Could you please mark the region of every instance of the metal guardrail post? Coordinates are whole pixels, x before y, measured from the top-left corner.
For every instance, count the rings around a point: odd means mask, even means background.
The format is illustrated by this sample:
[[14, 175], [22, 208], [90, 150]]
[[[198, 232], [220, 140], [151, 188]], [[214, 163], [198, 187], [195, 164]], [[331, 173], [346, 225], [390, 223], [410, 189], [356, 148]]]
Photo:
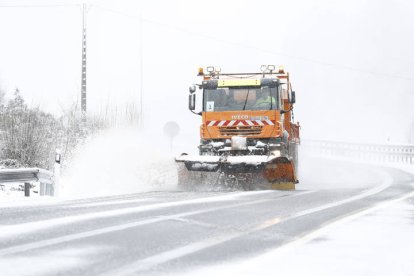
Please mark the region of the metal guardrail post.
[[45, 194], [45, 185], [46, 187], [45, 183], [40, 182], [40, 189], [39, 190], [40, 196], [44, 196]]
[[25, 182], [24, 185], [24, 191], [25, 197], [30, 197], [30, 190], [31, 186], [29, 182]]
[[61, 160], [61, 155], [60, 150], [57, 149], [56, 151], [54, 169], [54, 176], [53, 191], [53, 195], [58, 196], [59, 196], [60, 192], [60, 178]]

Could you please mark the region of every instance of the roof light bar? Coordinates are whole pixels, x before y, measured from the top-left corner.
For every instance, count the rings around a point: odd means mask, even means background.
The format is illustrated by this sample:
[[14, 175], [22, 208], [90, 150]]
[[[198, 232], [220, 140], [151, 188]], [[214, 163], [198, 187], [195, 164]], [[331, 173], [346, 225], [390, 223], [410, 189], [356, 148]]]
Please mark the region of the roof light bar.
[[275, 70], [275, 65], [267, 65], [267, 68], [270, 72], [271, 74], [272, 72], [273, 71]]
[[212, 66], [208, 66], [207, 68], [207, 72], [212, 73], [214, 72], [214, 67]]

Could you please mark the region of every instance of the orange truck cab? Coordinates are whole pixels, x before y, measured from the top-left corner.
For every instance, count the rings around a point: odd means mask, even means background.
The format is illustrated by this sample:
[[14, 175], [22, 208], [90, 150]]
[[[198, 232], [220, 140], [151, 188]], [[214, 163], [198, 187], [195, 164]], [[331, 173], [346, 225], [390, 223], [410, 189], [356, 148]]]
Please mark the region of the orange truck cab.
[[[262, 72], [250, 73], [222, 73], [219, 67], [207, 67], [207, 74], [204, 73], [204, 69], [200, 67], [198, 76], [202, 78], [200, 83], [190, 87], [189, 104], [190, 111], [201, 116], [199, 156], [189, 156], [184, 154], [176, 158], [176, 162], [183, 163], [188, 171], [220, 172], [232, 177], [246, 178], [244, 174], [262, 174], [268, 183], [296, 183], [297, 159], [299, 139], [299, 124], [294, 123], [293, 108], [295, 101], [295, 93], [292, 89], [289, 78], [289, 74], [281, 67], [276, 71], [273, 65], [261, 66]], [[196, 109], [196, 102], [201, 103], [201, 108]], [[195, 97], [202, 97], [198, 102]]]

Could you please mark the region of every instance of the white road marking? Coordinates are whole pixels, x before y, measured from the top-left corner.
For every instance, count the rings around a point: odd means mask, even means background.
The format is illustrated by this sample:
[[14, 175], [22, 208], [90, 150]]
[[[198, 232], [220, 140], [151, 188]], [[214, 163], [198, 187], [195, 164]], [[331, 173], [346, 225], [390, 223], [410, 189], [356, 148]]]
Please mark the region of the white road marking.
[[135, 275], [140, 271], [148, 269], [156, 265], [187, 255], [191, 254], [230, 240], [273, 226], [281, 222], [285, 222], [296, 218], [314, 213], [344, 204], [376, 194], [382, 191], [391, 185], [392, 181], [391, 177], [386, 173], [386, 178], [382, 185], [379, 186], [347, 199], [333, 203], [327, 204], [301, 212], [283, 219], [277, 217], [272, 220], [269, 220], [249, 230], [237, 233], [208, 239], [171, 250], [140, 260], [134, 263], [115, 270], [105, 275]]
[[[141, 221], [117, 225], [79, 233], [67, 235], [45, 240], [14, 246], [0, 250], [0, 256], [14, 254], [26, 251], [40, 248], [80, 239], [113, 232], [135, 227], [168, 220], [177, 220], [186, 217], [209, 212], [220, 211], [224, 209], [247, 206], [275, 200], [275, 198], [270, 198], [266, 199], [262, 199], [250, 202], [244, 202], [226, 206], [220, 207], [208, 208], [203, 210], [188, 212], [167, 216], [161, 216]], [[276, 199], [285, 199], [307, 194], [315, 192], [313, 191], [307, 191], [301, 192], [288, 197], [281, 196]]]
[[188, 245], [180, 247], [157, 254], [140, 260], [134, 263], [115, 270], [110, 271], [101, 275], [137, 275], [137, 272], [145, 270], [150, 268], [156, 265], [167, 262], [171, 260], [191, 254], [236, 238], [261, 230], [272, 226], [280, 222], [280, 218], [273, 218], [262, 223], [248, 230], [229, 234], [218, 237], [214, 237], [210, 238], [197, 242], [192, 243]]
[[377, 210], [382, 209], [392, 204], [405, 200], [409, 198], [414, 197], [414, 191], [401, 197], [378, 204], [370, 208], [363, 210], [359, 212], [345, 217], [334, 221], [298, 239], [288, 243], [274, 250], [272, 253], [279, 254], [285, 254], [283, 253], [299, 246], [309, 242], [312, 240], [325, 234], [334, 227], [356, 219], [360, 217], [371, 213]]
[[242, 203], [224, 207], [211, 208], [198, 211], [189, 212], [183, 213], [177, 215], [165, 216], [158, 217], [141, 221], [123, 224], [102, 228], [85, 232], [67, 235], [59, 237], [31, 243], [15, 246], [0, 250], [0, 255], [8, 255], [39, 248], [53, 245], [71, 241], [94, 236], [113, 232], [135, 227], [163, 221], [168, 220], [174, 220], [185, 217], [210, 212], [221, 210], [228, 208], [232, 208], [242, 206], [260, 203], [273, 200], [274, 199], [267, 199], [265, 200], [260, 200], [249, 203]]
[[143, 198], [139, 199], [126, 199], [122, 200], [104, 201], [94, 202], [84, 203], [80, 203], [67, 206], [69, 208], [75, 208], [92, 207], [101, 206], [112, 205], [116, 205], [121, 204], [119, 205], [125, 204], [141, 202], [145, 202], [152, 201], [156, 200], [156, 198]]
[[27, 233], [58, 226], [66, 225], [72, 223], [94, 219], [104, 218], [135, 213], [164, 208], [209, 202], [232, 200], [242, 197], [265, 193], [269, 193], [273, 191], [255, 191], [251, 192], [237, 192], [224, 195], [207, 197], [188, 200], [184, 200], [171, 202], [159, 203], [148, 205], [133, 207], [129, 207], [120, 209], [76, 215], [45, 220], [29, 222], [20, 224], [0, 226], [0, 237], [2, 238], [21, 235]]
[[17, 198], [12, 200], [14, 201], [10, 201], [10, 198], [7, 198], [7, 201], [1, 201], [4, 198], [0, 198], [0, 204], [0, 208], [7, 208], [35, 206], [35, 207], [42, 206], [46, 206], [62, 204], [63, 201], [61, 199], [48, 197], [41, 197], [37, 198], [31, 197], [26, 198], [22, 197], [24, 198]]
[[294, 215], [295, 218], [327, 209], [345, 204], [354, 201], [373, 195], [378, 193], [384, 190], [389, 187], [392, 183], [392, 179], [389, 175], [384, 173], [385, 180], [384, 181], [380, 186], [373, 188], [354, 196], [346, 199], [327, 204], [314, 208], [309, 209], [298, 213]]

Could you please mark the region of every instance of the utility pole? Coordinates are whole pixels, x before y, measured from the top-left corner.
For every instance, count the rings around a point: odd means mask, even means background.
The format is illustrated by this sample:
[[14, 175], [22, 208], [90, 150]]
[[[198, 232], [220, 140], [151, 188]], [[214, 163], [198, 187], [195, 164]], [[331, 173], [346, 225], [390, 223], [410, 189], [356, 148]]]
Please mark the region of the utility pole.
[[140, 103], [139, 118], [139, 122], [140, 122], [139, 126], [142, 130], [143, 126], [143, 24], [142, 13], [140, 14], [139, 35], [139, 42], [140, 44], [139, 49], [140, 67], [139, 72], [140, 70], [140, 84], [139, 99]]
[[86, 57], [87, 59], [86, 50], [86, 4], [83, 4], [82, 7], [82, 62], [81, 83], [81, 114], [82, 122], [86, 124], [86, 109], [87, 105], [86, 98], [86, 68]]

